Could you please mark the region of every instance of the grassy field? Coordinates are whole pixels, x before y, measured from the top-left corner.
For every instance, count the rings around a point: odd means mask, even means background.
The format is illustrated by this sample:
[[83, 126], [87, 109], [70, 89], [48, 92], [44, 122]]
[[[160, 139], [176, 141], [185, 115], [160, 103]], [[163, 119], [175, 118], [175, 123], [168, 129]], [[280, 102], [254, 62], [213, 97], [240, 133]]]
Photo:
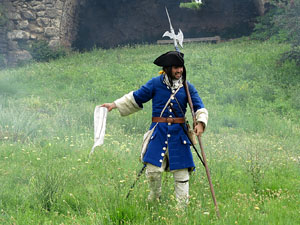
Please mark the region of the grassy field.
[[36, 63], [18, 68], [0, 71], [0, 224], [227, 224], [300, 224], [300, 72], [293, 62], [277, 65], [280, 54], [288, 49], [287, 45], [269, 42], [250, 42], [245, 39], [216, 45], [204, 44], [185, 44], [184, 49], [188, 80], [195, 85], [209, 112], [208, 128], [202, 138], [221, 214], [220, 220], [216, 217], [204, 168], [195, 155], [197, 170], [191, 175], [190, 190], [190, 204], [185, 211], [176, 211], [172, 175], [166, 172], [163, 177], [163, 197], [159, 203], [148, 203], [146, 199], [149, 192], [146, 179], [143, 174], [128, 199], [124, 199], [142, 166], [138, 159], [142, 137], [150, 125], [151, 103], [146, 104], [144, 110], [127, 117], [121, 117], [116, 109], [109, 114], [104, 145], [96, 149], [95, 153], [90, 159], [88, 155], [93, 144], [93, 113], [95, 106], [105, 102], [110, 102], [139, 87], [152, 77], [157, 76], [159, 69], [152, 62], [159, 55], [173, 47], [151, 45], [127, 47], [108, 50], [95, 50], [89, 53], [77, 54], [48, 63]]

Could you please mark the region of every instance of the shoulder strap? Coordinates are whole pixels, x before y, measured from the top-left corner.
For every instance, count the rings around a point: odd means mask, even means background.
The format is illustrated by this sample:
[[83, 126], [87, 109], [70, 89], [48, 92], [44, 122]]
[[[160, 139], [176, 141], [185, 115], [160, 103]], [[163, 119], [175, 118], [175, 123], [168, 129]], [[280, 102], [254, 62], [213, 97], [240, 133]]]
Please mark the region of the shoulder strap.
[[172, 99], [180, 89], [182, 86], [179, 86], [175, 92], [170, 95], [170, 97], [164, 107], [160, 115], [161, 118], [163, 114], [163, 113], [169, 104]]
[[184, 85], [188, 99], [188, 103], [190, 107], [193, 119], [194, 126], [196, 123], [196, 119], [195, 115], [192, 101], [191, 96], [190, 94], [187, 80], [185, 80]]

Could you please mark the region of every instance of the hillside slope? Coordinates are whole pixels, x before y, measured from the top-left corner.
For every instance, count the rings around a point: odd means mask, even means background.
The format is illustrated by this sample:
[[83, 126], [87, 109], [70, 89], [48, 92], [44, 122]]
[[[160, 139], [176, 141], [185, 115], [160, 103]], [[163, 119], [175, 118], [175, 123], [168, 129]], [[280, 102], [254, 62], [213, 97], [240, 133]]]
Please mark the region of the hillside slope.
[[151, 112], [151, 103], [146, 104], [143, 111], [121, 118], [116, 110], [109, 113], [104, 145], [96, 149], [95, 154], [89, 159], [88, 154], [93, 144], [93, 112], [95, 106], [105, 102], [110, 102], [139, 87], [152, 77], [158, 75], [159, 68], [151, 62], [160, 54], [169, 50], [173, 47], [150, 45], [119, 48], [107, 50], [97, 49], [85, 54], [77, 53], [49, 63], [36, 63], [19, 68], [0, 71], [0, 224], [200, 224], [299, 224], [300, 186], [299, 172], [300, 120], [300, 80], [299, 71], [293, 62], [277, 65], [278, 56], [288, 49], [287, 45], [269, 42], [252, 42], [239, 40], [216, 45], [204, 44], [186, 44], [184, 48], [188, 80], [194, 84], [209, 112], [209, 122], [206, 132], [202, 137], [222, 217], [217, 221], [204, 170], [199, 160], [194, 156], [197, 168], [191, 177], [190, 204], [184, 212], [177, 212], [173, 192], [173, 181], [170, 174], [165, 174], [163, 180], [164, 184], [163, 197], [160, 202], [154, 204], [146, 202], [148, 191], [145, 176], [141, 177], [128, 200], [124, 199], [141, 166], [138, 160], [142, 136], [150, 124]]

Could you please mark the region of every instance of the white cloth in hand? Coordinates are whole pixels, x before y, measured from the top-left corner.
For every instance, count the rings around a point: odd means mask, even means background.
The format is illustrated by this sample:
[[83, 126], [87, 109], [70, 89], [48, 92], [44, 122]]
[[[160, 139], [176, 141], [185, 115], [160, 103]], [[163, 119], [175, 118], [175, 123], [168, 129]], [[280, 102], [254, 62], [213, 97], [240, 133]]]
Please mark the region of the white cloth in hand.
[[104, 143], [104, 139], [106, 126], [107, 113], [108, 111], [106, 107], [95, 106], [94, 117], [94, 144], [91, 151], [89, 155], [90, 156], [92, 155], [95, 149], [95, 147], [102, 145]]

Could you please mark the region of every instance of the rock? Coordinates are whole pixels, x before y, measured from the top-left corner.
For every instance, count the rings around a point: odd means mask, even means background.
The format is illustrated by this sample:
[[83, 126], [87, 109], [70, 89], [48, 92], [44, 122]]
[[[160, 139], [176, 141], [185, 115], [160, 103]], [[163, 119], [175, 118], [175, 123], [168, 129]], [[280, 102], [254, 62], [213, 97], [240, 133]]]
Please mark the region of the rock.
[[19, 50], [18, 42], [16, 41], [8, 41], [8, 49], [11, 51], [15, 51]]
[[49, 25], [50, 21], [50, 19], [48, 18], [39, 18], [36, 20], [38, 25], [42, 27]]
[[31, 54], [27, 51], [26, 50], [22, 50], [20, 51], [12, 51], [8, 52], [8, 61], [10, 65], [15, 65], [21, 62], [23, 62], [30, 61], [32, 58]]
[[36, 19], [36, 15], [30, 11], [28, 10], [26, 11], [25, 11], [22, 13], [23, 17], [29, 20], [33, 20]]
[[53, 37], [57, 35], [57, 29], [53, 27], [46, 27], [45, 30], [45, 36], [48, 37]]
[[8, 30], [14, 30], [15, 28], [15, 24], [12, 20], [8, 20], [6, 24], [7, 31]]
[[55, 6], [57, 9], [62, 9], [64, 5], [65, 4], [61, 1], [57, 0]]
[[13, 30], [12, 32], [8, 32], [7, 36], [9, 40], [28, 40], [30, 36], [29, 32], [28, 32], [21, 30]]
[[44, 5], [40, 4], [35, 6], [32, 8], [36, 11], [40, 11], [45, 10], [46, 7]]
[[40, 1], [31, 1], [30, 4], [33, 8], [34, 7], [42, 4], [41, 3]]
[[34, 25], [30, 24], [29, 27], [30, 31], [32, 32], [39, 33], [43, 33], [44, 31], [45, 30], [41, 27]]
[[20, 20], [17, 26], [18, 29], [21, 30], [27, 28], [29, 24], [28, 20], [22, 20], [21, 22]]
[[51, 26], [53, 27], [57, 27], [55, 28], [59, 29], [61, 21], [58, 19], [52, 19], [51, 22]]
[[36, 40], [37, 39], [37, 35], [35, 34], [30, 34], [30, 39], [32, 40]]
[[59, 15], [56, 9], [50, 9], [46, 10], [46, 16], [47, 16], [52, 19], [57, 17]]
[[8, 19], [15, 20], [21, 20], [22, 19], [20, 14], [18, 13], [12, 12], [7, 14]]
[[45, 3], [48, 4], [52, 4], [53, 2], [53, 0], [45, 0]]
[[45, 11], [40, 11], [35, 14], [39, 17], [41, 17], [45, 16]]
[[60, 46], [60, 40], [51, 40], [49, 43], [49, 47], [54, 48], [56, 48]]

